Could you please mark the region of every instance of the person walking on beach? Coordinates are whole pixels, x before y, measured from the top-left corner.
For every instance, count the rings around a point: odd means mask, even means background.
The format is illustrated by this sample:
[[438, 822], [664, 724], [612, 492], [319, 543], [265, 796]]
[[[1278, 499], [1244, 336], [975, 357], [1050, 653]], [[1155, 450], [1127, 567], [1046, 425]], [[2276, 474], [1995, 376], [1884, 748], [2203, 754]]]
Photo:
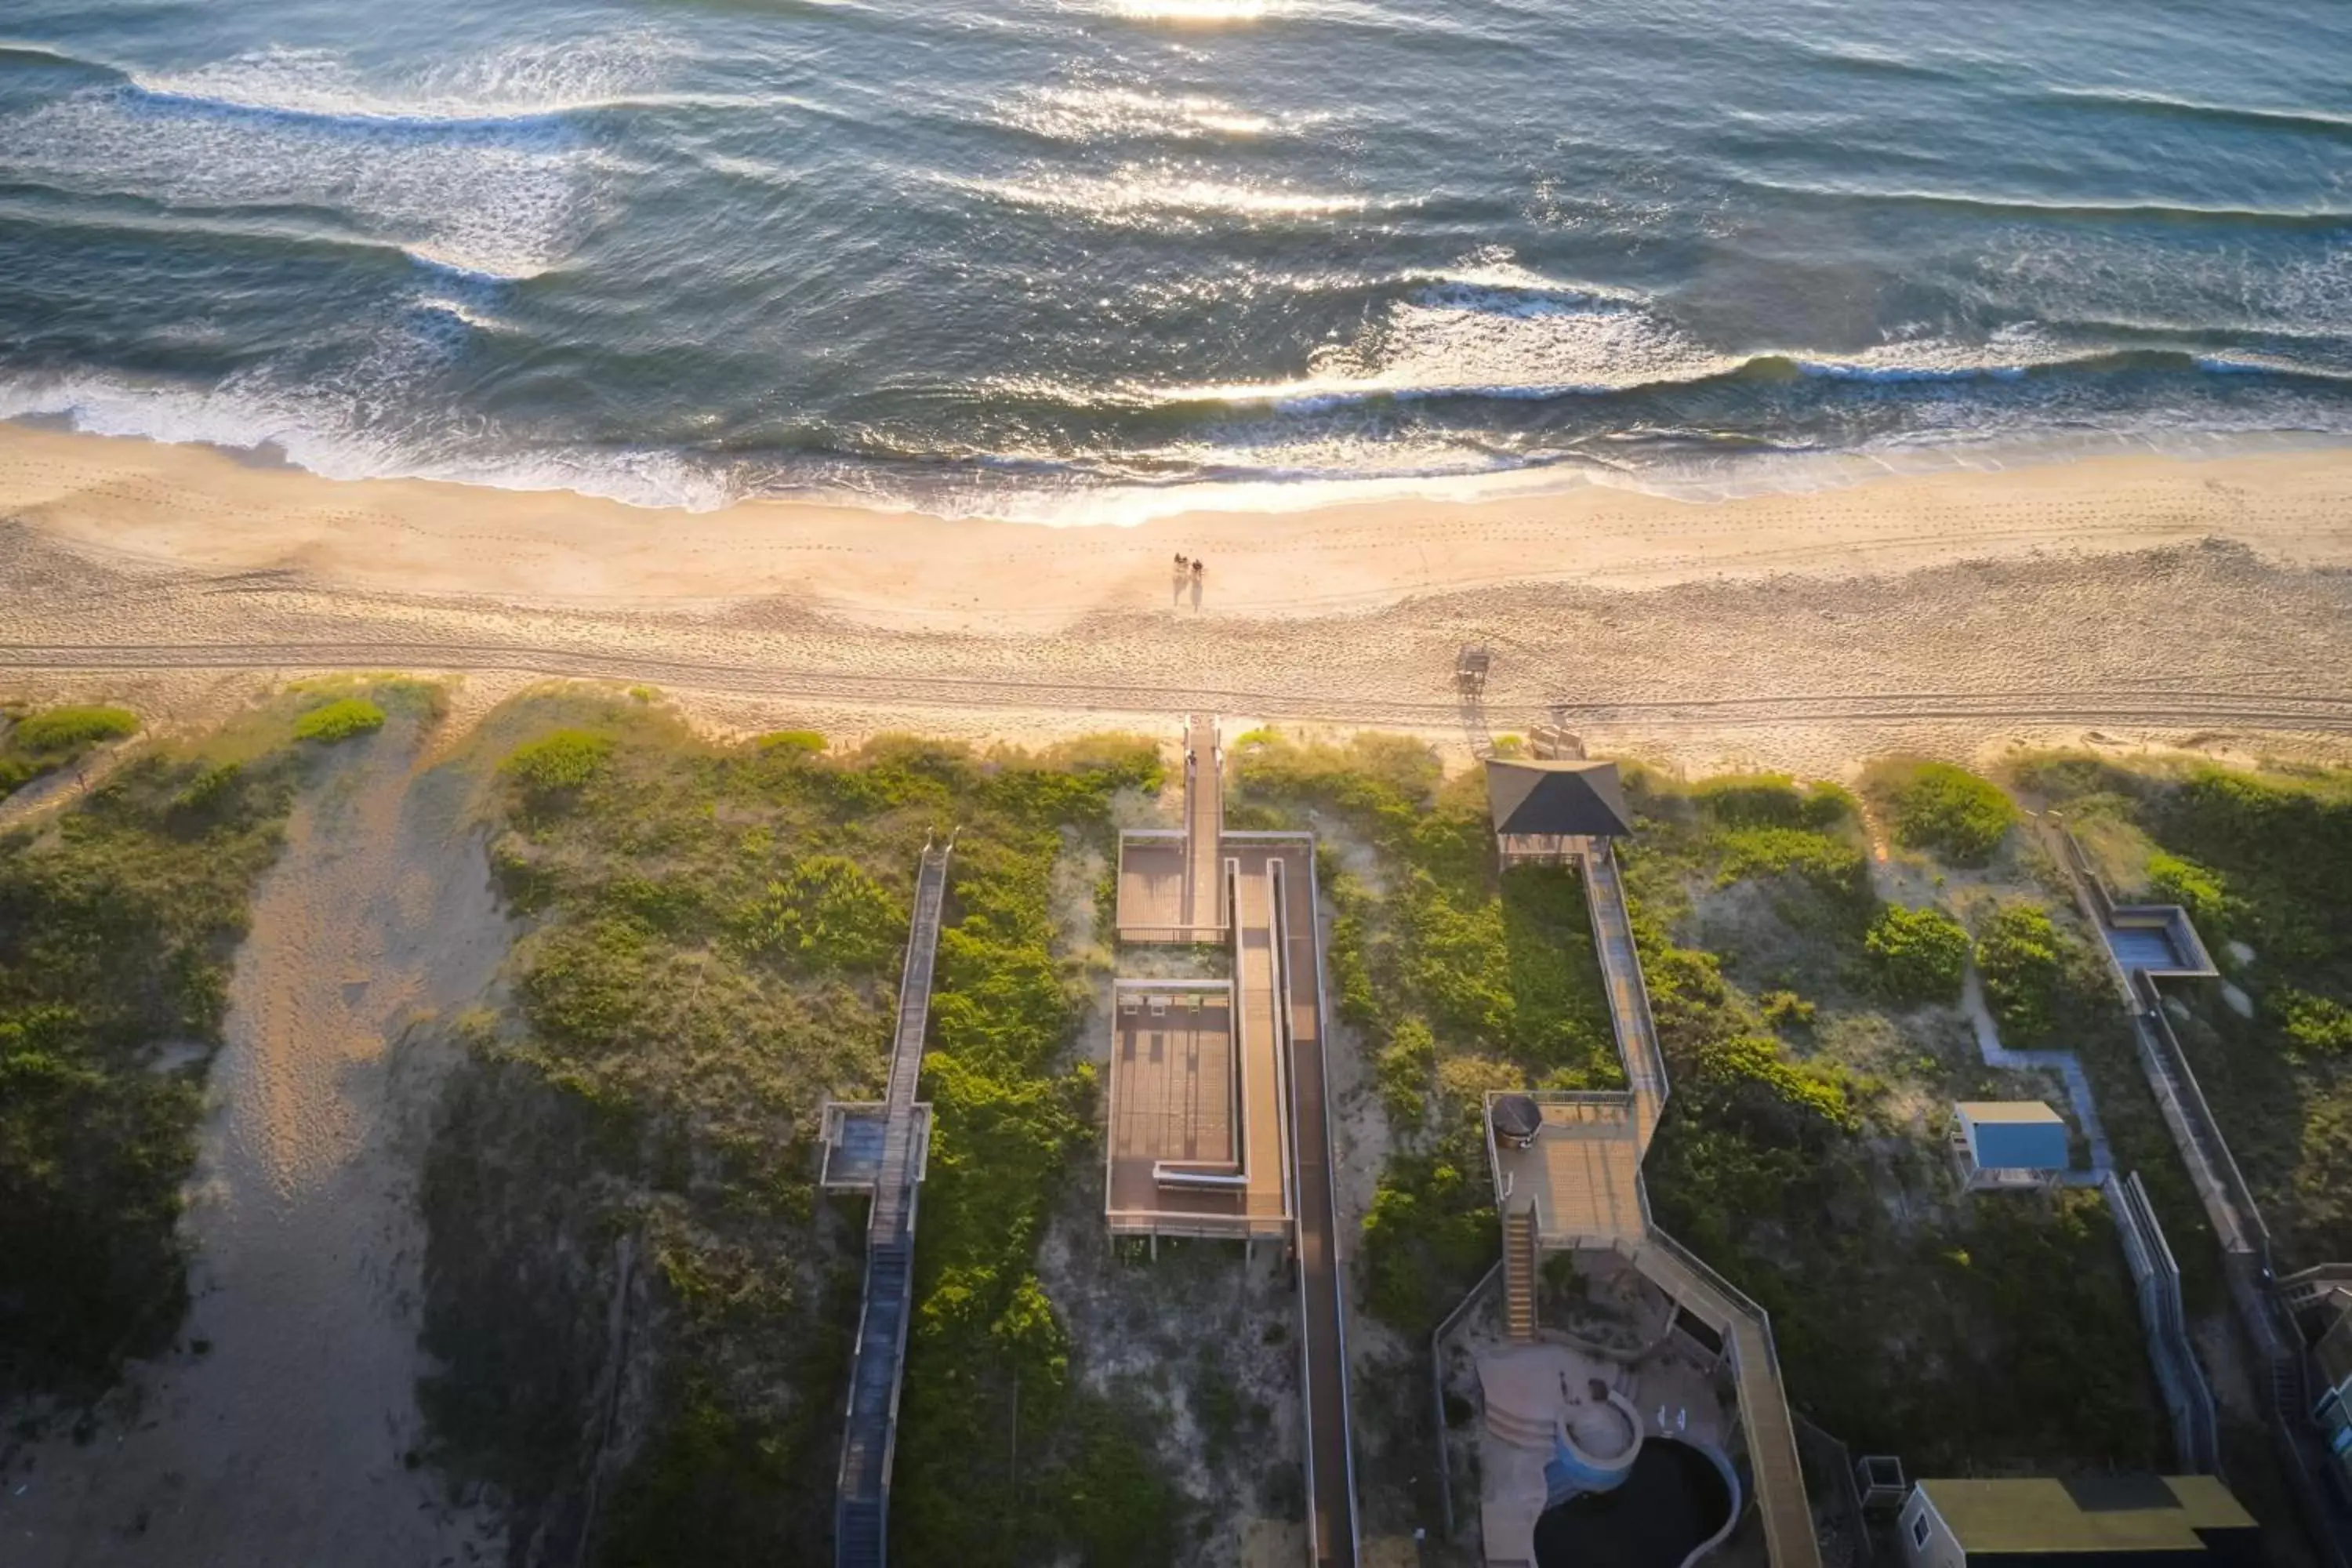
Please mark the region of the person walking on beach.
[[1187, 555], [1179, 551], [1174, 557], [1175, 565], [1180, 573], [1183, 571], [1188, 564]]

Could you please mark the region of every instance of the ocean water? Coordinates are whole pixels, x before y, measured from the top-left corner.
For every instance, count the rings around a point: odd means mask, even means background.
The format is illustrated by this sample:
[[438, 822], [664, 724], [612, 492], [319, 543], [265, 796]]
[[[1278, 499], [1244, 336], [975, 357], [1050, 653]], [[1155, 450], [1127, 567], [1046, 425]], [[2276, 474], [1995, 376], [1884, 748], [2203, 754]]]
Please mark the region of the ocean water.
[[416, 474], [707, 507], [749, 493], [813, 494], [1060, 521], [1364, 479], [1433, 487], [1607, 478], [1664, 488], [1779, 483], [1845, 462], [1976, 462], [2026, 449], [2182, 448], [2352, 437], [2352, 5], [2343, 0], [0, 0], [0, 416], [254, 447], [331, 476]]

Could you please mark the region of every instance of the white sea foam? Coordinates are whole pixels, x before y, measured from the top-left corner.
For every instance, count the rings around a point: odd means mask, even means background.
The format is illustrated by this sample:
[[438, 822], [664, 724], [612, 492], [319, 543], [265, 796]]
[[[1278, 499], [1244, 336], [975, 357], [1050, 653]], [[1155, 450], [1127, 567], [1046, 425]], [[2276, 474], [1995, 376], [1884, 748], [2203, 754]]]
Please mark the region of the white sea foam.
[[390, 243], [431, 264], [496, 278], [524, 278], [547, 270], [569, 252], [593, 216], [597, 168], [594, 149], [560, 126], [521, 130], [321, 120], [228, 111], [191, 100], [152, 98], [125, 89], [92, 89], [0, 121], [0, 174], [92, 196], [128, 196], [201, 215], [304, 212], [317, 215], [320, 237]]
[[1925, 334], [1901, 336], [1866, 349], [1845, 354], [1790, 356], [1803, 374], [1823, 377], [1889, 384], [2019, 378], [2035, 368], [2083, 358], [2082, 353], [2056, 342], [2036, 327], [2014, 323], [1997, 330], [1982, 343], [1963, 343]]
[[271, 447], [298, 468], [335, 479], [427, 479], [515, 490], [571, 492], [641, 506], [713, 511], [741, 494], [735, 478], [680, 452], [644, 448], [593, 448], [560, 445], [531, 448], [467, 439], [460, 432], [426, 426], [403, 392], [402, 362], [430, 362], [468, 329], [450, 317], [438, 332], [425, 326], [346, 374], [295, 388], [279, 384], [268, 372], [236, 374], [206, 387], [91, 372], [61, 376], [0, 375], [0, 419], [42, 416], [65, 419], [78, 431], [244, 450]]
[[655, 91], [681, 47], [664, 34], [643, 28], [607, 36], [520, 44], [383, 73], [365, 71], [338, 51], [276, 47], [175, 71], [128, 70], [131, 84], [148, 94], [240, 109], [320, 117], [457, 122], [546, 116], [634, 102]]
[[1391, 307], [1353, 342], [1312, 355], [1307, 375], [1292, 382], [1170, 390], [1155, 395], [1160, 402], [1217, 401], [1265, 403], [1308, 413], [1350, 400], [1458, 395], [1528, 398], [1614, 392], [1655, 383], [1696, 380], [1737, 370], [1743, 361], [1699, 344], [1653, 310], [1535, 275], [1490, 257], [1465, 268], [1463, 279], [1429, 284]]

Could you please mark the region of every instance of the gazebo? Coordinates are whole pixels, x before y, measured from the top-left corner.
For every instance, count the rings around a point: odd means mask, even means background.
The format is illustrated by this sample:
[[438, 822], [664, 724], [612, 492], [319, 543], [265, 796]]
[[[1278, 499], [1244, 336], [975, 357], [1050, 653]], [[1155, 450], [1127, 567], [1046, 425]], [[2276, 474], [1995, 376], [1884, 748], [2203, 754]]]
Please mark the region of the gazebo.
[[1559, 863], [1582, 856], [1591, 839], [1631, 836], [1631, 816], [1615, 763], [1581, 760], [1528, 761], [1498, 758], [1486, 762], [1490, 812], [1502, 866]]

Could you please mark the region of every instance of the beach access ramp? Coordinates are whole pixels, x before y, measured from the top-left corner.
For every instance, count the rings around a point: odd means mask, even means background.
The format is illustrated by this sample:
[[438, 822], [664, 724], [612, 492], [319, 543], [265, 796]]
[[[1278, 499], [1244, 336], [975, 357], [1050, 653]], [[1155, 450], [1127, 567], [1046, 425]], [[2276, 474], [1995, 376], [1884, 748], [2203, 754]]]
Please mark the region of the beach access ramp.
[[1106, 1220], [1114, 1235], [1285, 1242], [1297, 1268], [1310, 1544], [1317, 1563], [1351, 1568], [1359, 1556], [1346, 1343], [1346, 1260], [1335, 1203], [1326, 1060], [1326, 1005], [1311, 833], [1227, 831], [1222, 805], [1222, 746], [1214, 715], [1192, 713], [1184, 725], [1183, 829], [1132, 829], [1121, 836], [1116, 919], [1122, 943], [1218, 944], [1230, 950], [1231, 980], [1115, 980], [1106, 1180]]
[[836, 1489], [835, 1560], [838, 1568], [882, 1568], [887, 1559], [887, 1505], [904, 1355], [911, 1310], [912, 1266], [918, 1194], [927, 1161], [929, 1108], [916, 1101], [950, 847], [927, 843], [921, 858], [898, 996], [894, 1044], [886, 1099], [877, 1104], [827, 1109], [826, 1186], [833, 1190], [870, 1190], [866, 1265]]

